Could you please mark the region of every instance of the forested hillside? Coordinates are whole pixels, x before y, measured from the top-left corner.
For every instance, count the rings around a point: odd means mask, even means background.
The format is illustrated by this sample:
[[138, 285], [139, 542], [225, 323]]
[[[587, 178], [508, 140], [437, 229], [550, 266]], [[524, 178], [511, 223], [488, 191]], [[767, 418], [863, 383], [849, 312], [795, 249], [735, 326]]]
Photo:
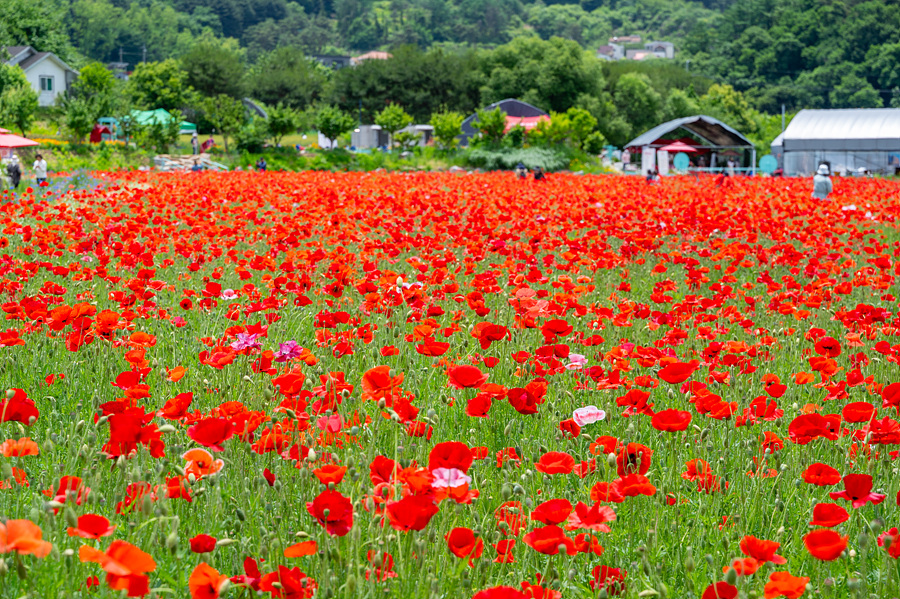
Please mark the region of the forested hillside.
[[[90, 61], [139, 63], [178, 59], [183, 69], [194, 74], [190, 84], [208, 94], [246, 92], [267, 102], [282, 100], [300, 109], [322, 100], [369, 112], [388, 102], [401, 102], [411, 114], [426, 115], [441, 107], [466, 111], [485, 101], [509, 94], [543, 102], [546, 109], [563, 110], [576, 104], [587, 108], [600, 119], [607, 138], [620, 139], [641, 126], [641, 122], [692, 109], [712, 83], [723, 85], [733, 115], [747, 108], [770, 114], [807, 107], [859, 107], [900, 106], [900, 0], [740, 0], [582, 0], [581, 4], [512, 0], [136, 0], [4, 0], [0, 5], [0, 44], [25, 44], [55, 52], [78, 67]], [[674, 42], [677, 55], [664, 67], [641, 67], [633, 63], [601, 63], [593, 58], [598, 47], [617, 34]], [[404, 59], [354, 69], [357, 74], [327, 72], [305, 62], [305, 56], [324, 54], [357, 54], [372, 50], [390, 50]], [[635, 94], [617, 89], [620, 74], [637, 71], [658, 97], [645, 101], [646, 113], [622, 104]], [[204, 76], [205, 62], [220, 60], [224, 62], [217, 79]], [[555, 100], [546, 95], [566, 77], [579, 85], [556, 88]], [[534, 42], [556, 38], [570, 43], [551, 47]], [[586, 51], [584, 60], [570, 53], [579, 46]], [[593, 73], [598, 83], [583, 84]], [[578, 70], [577, 75], [563, 75], [565, 69]]]

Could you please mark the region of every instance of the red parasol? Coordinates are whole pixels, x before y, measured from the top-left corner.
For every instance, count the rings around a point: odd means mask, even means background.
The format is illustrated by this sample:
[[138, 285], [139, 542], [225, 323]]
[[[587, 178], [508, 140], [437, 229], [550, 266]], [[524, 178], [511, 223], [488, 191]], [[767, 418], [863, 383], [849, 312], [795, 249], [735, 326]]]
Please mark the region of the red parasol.
[[39, 143], [20, 136], [8, 133], [0, 133], [0, 148], [13, 148], [33, 146], [39, 145]]
[[671, 153], [676, 153], [681, 152], [690, 153], [697, 152], [698, 149], [680, 141], [675, 142], [659, 148], [660, 151], [665, 151]]

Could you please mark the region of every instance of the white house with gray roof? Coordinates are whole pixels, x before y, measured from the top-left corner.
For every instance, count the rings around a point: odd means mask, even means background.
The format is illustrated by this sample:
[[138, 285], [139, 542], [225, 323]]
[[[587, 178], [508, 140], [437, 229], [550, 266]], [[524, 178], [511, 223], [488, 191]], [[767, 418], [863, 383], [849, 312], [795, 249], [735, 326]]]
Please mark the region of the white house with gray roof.
[[[65, 92], [78, 76], [78, 71], [72, 68], [54, 54], [50, 52], [39, 52], [30, 46], [10, 46], [0, 50], [0, 56], [9, 65], [19, 66], [24, 72], [33, 89], [39, 94], [39, 106], [51, 106], [55, 103], [57, 96]], [[6, 58], [3, 50], [10, 56]]]

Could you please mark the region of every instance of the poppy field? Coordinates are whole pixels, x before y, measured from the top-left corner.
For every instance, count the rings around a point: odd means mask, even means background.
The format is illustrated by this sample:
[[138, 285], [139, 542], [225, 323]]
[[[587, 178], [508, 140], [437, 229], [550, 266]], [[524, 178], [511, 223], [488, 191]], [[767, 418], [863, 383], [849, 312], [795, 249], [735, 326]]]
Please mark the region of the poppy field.
[[99, 173], [86, 189], [37, 189], [0, 203], [0, 382], [0, 597], [376, 598], [387, 597], [506, 599], [605, 598], [886, 598], [900, 596], [900, 284], [900, 184], [891, 181], [838, 179], [830, 201], [814, 202], [804, 179], [733, 178], [719, 188], [712, 177], [671, 177], [650, 186], [642, 178], [553, 175], [543, 182], [515, 180], [511, 174], [307, 173]]

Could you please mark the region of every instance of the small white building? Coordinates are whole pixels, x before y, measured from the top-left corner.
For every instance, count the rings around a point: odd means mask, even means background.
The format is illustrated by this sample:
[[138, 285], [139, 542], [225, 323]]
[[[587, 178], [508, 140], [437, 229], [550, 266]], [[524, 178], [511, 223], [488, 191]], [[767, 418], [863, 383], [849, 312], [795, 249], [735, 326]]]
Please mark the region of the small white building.
[[674, 46], [671, 42], [657, 41], [653, 41], [645, 43], [644, 48], [653, 53], [657, 58], [674, 59], [675, 50]]
[[39, 95], [39, 106], [51, 106], [55, 103], [57, 96], [67, 91], [78, 75], [78, 71], [73, 69], [54, 54], [49, 52], [37, 52], [32, 46], [10, 46], [3, 49], [10, 55], [5, 61], [7, 64], [20, 67], [24, 72], [32, 87]]

